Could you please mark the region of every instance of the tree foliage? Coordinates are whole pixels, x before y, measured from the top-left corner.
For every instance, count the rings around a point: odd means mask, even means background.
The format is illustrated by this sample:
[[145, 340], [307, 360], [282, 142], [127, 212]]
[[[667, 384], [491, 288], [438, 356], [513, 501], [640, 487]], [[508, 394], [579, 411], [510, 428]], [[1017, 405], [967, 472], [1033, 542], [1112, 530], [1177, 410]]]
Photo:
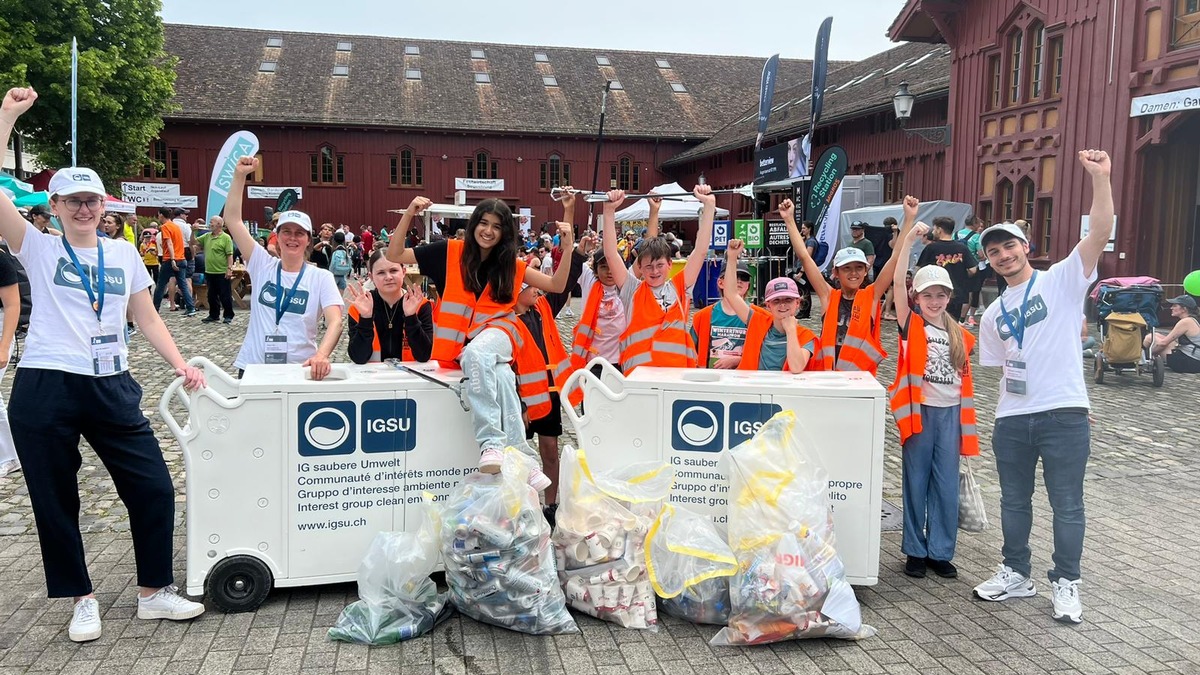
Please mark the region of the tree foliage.
[[163, 127], [162, 116], [171, 110], [175, 76], [175, 59], [165, 52], [160, 0], [0, 0], [0, 92], [14, 86], [33, 86], [40, 96], [37, 104], [19, 121], [18, 130], [26, 141], [25, 148], [37, 154], [44, 165], [50, 168], [66, 167], [71, 161], [71, 39], [78, 38], [78, 164], [96, 169], [112, 191], [118, 179], [138, 173], [147, 161], [147, 148]]

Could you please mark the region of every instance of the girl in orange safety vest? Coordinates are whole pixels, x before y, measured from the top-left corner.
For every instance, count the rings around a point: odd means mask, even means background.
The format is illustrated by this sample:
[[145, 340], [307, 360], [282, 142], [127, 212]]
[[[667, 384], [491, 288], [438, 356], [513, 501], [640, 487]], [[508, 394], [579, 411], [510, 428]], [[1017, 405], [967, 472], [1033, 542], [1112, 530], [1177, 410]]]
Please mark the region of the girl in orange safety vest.
[[612, 273], [628, 318], [628, 325], [621, 337], [621, 365], [627, 375], [640, 365], [670, 367], [695, 367], [697, 363], [696, 350], [686, 326], [689, 306], [687, 289], [693, 286], [704, 264], [711, 236], [716, 207], [715, 197], [708, 185], [697, 185], [692, 192], [702, 207], [695, 247], [682, 271], [674, 277], [670, 277], [672, 250], [665, 240], [657, 237], [646, 241], [635, 262], [640, 268], [641, 280], [626, 269], [617, 248], [615, 221], [616, 208], [626, 199], [623, 190], [610, 191], [604, 206], [604, 233], [602, 241], [608, 266]]
[[[532, 420], [549, 413], [550, 401], [541, 354], [513, 312], [522, 283], [553, 293], [565, 290], [570, 265], [562, 265], [553, 277], [531, 269], [518, 256], [519, 239], [515, 220], [509, 207], [500, 199], [485, 199], [477, 205], [469, 219], [464, 240], [443, 240], [408, 249], [402, 236], [392, 237], [386, 255], [389, 260], [403, 264], [417, 264], [419, 272], [429, 278], [441, 292], [431, 358], [444, 363], [458, 363], [467, 379], [461, 393], [470, 408], [475, 435], [481, 451], [479, 471], [498, 474], [505, 446], [512, 446], [531, 456], [536, 455], [524, 438], [523, 402]], [[426, 197], [414, 197], [395, 231], [408, 232], [414, 217], [432, 204]], [[530, 474], [529, 484], [539, 491], [548, 487], [552, 481], [539, 469]], [[557, 223], [562, 244], [567, 249], [573, 246], [573, 228], [566, 223]]]
[[[942, 577], [953, 578], [958, 573], [951, 561], [955, 551], [958, 522], [959, 457], [979, 454], [969, 355], [975, 341], [946, 310], [953, 294], [952, 281], [944, 268], [931, 264], [918, 270], [913, 279], [913, 310], [906, 292], [895, 293], [895, 303], [900, 331], [900, 350], [896, 380], [889, 389], [890, 404], [902, 439], [903, 523], [902, 552], [907, 555], [905, 574], [924, 578], [927, 568]], [[907, 262], [914, 240], [929, 231], [923, 222], [906, 232], [896, 257]], [[896, 287], [903, 290], [907, 270], [898, 265], [894, 271]]]
[[[891, 256], [874, 283], [866, 284], [870, 268], [862, 251], [852, 246], [839, 250], [834, 259], [834, 275], [839, 283], [840, 289], [832, 288], [807, 250], [794, 218], [795, 205], [788, 199], [779, 205], [779, 213], [786, 223], [793, 250], [802, 263], [807, 280], [819, 298], [824, 315], [820, 351], [817, 357], [821, 370], [866, 371], [875, 376], [879, 365], [886, 356], [880, 340], [880, 303], [893, 281], [893, 272], [899, 256]], [[905, 227], [910, 227], [915, 220], [918, 200], [907, 196], [904, 203]]]
[[816, 364], [811, 358], [818, 348], [817, 338], [810, 330], [797, 324], [795, 314], [800, 298], [800, 293], [794, 281], [786, 277], [776, 278], [767, 284], [765, 298], [767, 312], [755, 311], [739, 293], [736, 280], [738, 255], [744, 250], [744, 243], [738, 239], [732, 239], [727, 244], [724, 282], [722, 290], [725, 302], [747, 326], [746, 337], [738, 369], [801, 372]]

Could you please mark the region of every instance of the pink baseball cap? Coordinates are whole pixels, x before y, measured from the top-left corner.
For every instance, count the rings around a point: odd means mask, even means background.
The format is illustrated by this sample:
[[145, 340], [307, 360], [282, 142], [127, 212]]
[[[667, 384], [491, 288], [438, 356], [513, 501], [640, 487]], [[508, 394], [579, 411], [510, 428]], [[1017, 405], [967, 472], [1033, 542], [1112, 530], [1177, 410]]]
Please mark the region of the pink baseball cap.
[[772, 280], [767, 284], [764, 302], [769, 302], [775, 299], [782, 298], [800, 298], [801, 296], [794, 280], [787, 277], [779, 277]]

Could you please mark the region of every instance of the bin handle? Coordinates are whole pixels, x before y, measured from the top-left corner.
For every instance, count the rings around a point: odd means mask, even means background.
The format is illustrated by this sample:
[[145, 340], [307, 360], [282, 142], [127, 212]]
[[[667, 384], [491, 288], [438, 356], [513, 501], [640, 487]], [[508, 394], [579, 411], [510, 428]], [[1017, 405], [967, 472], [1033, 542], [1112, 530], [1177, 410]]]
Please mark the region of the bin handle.
[[[191, 399], [183, 386], [186, 380], [181, 376], [172, 381], [167, 387], [159, 403], [159, 413], [169, 429], [182, 446], [186, 433], [172, 414], [169, 408], [172, 398], [177, 397], [190, 417], [191, 409]], [[197, 356], [188, 361], [188, 365], [202, 369], [205, 373], [206, 378], [215, 377], [222, 387], [236, 392], [240, 384], [221, 368], [205, 357]], [[226, 397], [209, 385], [202, 389], [222, 407], [231, 408], [235, 406]]]
[[[611, 372], [619, 381], [624, 382], [624, 375], [607, 360], [601, 357], [595, 357], [585, 367], [578, 369], [569, 376], [564, 385], [560, 395], [563, 399], [569, 399], [571, 392], [577, 387], [581, 387], [583, 379], [590, 380], [598, 391], [610, 401], [617, 402], [626, 398], [627, 394], [623, 388], [618, 394], [604, 382], [602, 378], [597, 378], [590, 369], [598, 364], [603, 372]], [[573, 405], [563, 405], [562, 411], [578, 432], [582, 425], [582, 417], [577, 414]]]

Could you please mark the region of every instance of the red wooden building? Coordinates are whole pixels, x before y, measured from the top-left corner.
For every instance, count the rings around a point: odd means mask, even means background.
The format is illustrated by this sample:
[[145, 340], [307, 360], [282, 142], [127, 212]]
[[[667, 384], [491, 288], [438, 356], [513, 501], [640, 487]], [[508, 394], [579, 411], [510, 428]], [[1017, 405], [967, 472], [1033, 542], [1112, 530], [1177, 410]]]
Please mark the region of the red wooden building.
[[1118, 221], [1114, 249], [1101, 260], [1101, 274], [1149, 274], [1177, 284], [1187, 272], [1200, 267], [1200, 196], [1197, 179], [1200, 151], [1200, 0], [909, 0], [889, 31], [892, 39], [946, 44], [953, 52], [948, 116], [953, 124], [953, 147], [942, 175], [943, 191], [953, 199], [977, 204], [982, 215], [993, 220], [1024, 218], [1033, 223], [1037, 250], [1049, 260], [1061, 259], [1080, 238], [1081, 220], [1091, 201], [1086, 175], [1075, 159], [1075, 151], [1098, 146], [1113, 154]]
[[[150, 150], [151, 165], [128, 181], [170, 184], [183, 195], [196, 195], [201, 212], [213, 163], [226, 137], [240, 128], [252, 131], [260, 138], [262, 167], [252, 185], [303, 188], [301, 206], [317, 221], [391, 227], [397, 220], [387, 209], [402, 208], [417, 194], [443, 202], [453, 201], [457, 178], [488, 181], [490, 190], [468, 190], [468, 203], [499, 196], [515, 208], [531, 207], [535, 224], [561, 218], [561, 208], [549, 198], [555, 184], [591, 188], [600, 100], [606, 81], [614, 81], [608, 99], [598, 189], [646, 190], [668, 179], [659, 167], [669, 158], [707, 138], [732, 114], [729, 103], [756, 100], [762, 58], [465, 43], [166, 25], [166, 49], [178, 59], [175, 110]], [[795, 82], [810, 77], [809, 61], [783, 60], [779, 80]], [[247, 218], [259, 217], [274, 200], [247, 200]]]

